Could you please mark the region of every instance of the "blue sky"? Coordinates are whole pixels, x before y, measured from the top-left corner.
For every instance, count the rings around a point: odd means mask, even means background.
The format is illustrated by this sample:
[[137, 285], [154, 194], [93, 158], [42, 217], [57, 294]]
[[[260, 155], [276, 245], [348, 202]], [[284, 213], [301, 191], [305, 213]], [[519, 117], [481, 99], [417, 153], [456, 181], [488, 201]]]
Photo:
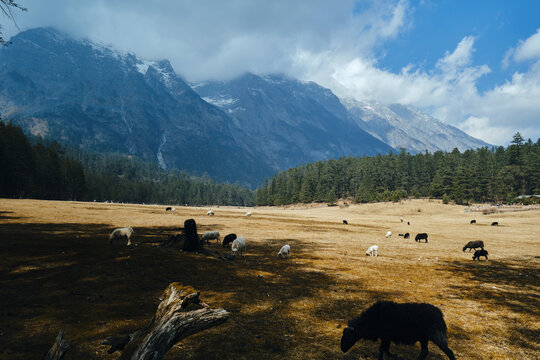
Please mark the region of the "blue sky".
[[474, 63], [488, 65], [492, 71], [478, 80], [478, 88], [482, 91], [490, 89], [507, 81], [515, 71], [525, 72], [530, 63], [514, 63], [504, 69], [501, 62], [508, 49], [516, 45], [517, 41], [526, 39], [540, 27], [540, 1], [520, 1], [498, 0], [486, 1], [440, 0], [410, 1], [411, 14], [407, 27], [395, 38], [382, 45], [377, 55], [381, 67], [397, 73], [403, 67], [410, 63], [429, 70], [434, 68], [436, 62], [448, 49], [452, 49], [464, 36], [474, 36], [475, 43]]
[[[28, 8], [28, 12], [16, 14], [20, 30], [41, 26], [52, 26], [79, 38], [88, 38], [150, 60], [169, 59], [177, 72], [188, 80], [229, 79], [248, 71], [259, 74], [283, 73], [302, 80], [310, 80], [329, 88], [340, 97], [376, 101], [384, 104], [399, 103], [418, 108], [491, 144], [506, 145], [518, 130], [525, 138], [540, 138], [540, 0], [495, 1], [405, 0], [162, 0], [151, 2], [144, 0], [18, 0], [20, 4]], [[6, 38], [20, 31], [4, 18], [3, 23]]]

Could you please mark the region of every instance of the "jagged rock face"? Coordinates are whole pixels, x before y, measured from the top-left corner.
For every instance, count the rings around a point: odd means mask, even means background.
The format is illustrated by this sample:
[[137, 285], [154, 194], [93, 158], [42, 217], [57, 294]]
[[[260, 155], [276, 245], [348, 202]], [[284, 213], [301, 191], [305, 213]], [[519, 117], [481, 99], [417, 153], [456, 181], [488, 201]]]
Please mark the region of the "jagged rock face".
[[143, 62], [132, 54], [120, 53], [87, 41], [75, 41], [52, 29], [34, 29], [21, 33], [13, 38], [12, 45], [0, 49], [0, 116], [14, 121], [33, 133], [92, 150], [134, 154], [148, 161], [159, 162], [162, 166], [189, 170], [201, 174], [206, 173], [218, 180], [254, 185], [273, 172], [269, 167], [245, 151], [243, 147], [235, 142], [229, 130], [229, 119], [222, 111], [202, 100], [174, 71], [168, 61]]
[[402, 147], [413, 152], [475, 148], [486, 144], [413, 109], [399, 105], [384, 106], [374, 103], [340, 100], [331, 91], [312, 82], [303, 82], [279, 75], [259, 76], [248, 74], [227, 82], [206, 82], [190, 86], [178, 76], [168, 61], [144, 61], [129, 53], [124, 53], [87, 41], [77, 41], [49, 27], [24, 31], [12, 39], [12, 45], [0, 48], [0, 117], [13, 121], [31, 133], [94, 151], [128, 153], [159, 164], [165, 168], [177, 168], [200, 174], [206, 173], [216, 180], [255, 186], [276, 171], [309, 162], [344, 156], [373, 155]]
[[456, 148], [462, 151], [491, 145], [472, 137], [460, 130], [436, 119], [413, 108], [398, 104], [386, 106], [373, 101], [359, 101], [346, 98], [343, 103], [348, 109], [351, 119], [370, 134], [397, 149], [403, 148], [410, 152], [415, 153], [427, 151], [432, 152], [439, 150], [450, 151]]
[[278, 75], [272, 75], [261, 77], [249, 73], [228, 82], [205, 82], [192, 85], [195, 91], [205, 100], [221, 108], [232, 120], [231, 132], [236, 139], [241, 139], [257, 152], [257, 156], [264, 159], [276, 169], [291, 167], [307, 162], [343, 156], [374, 155], [380, 152], [386, 153], [392, 148], [370, 135], [351, 122], [347, 120], [347, 111], [332, 92], [312, 82], [303, 82]]

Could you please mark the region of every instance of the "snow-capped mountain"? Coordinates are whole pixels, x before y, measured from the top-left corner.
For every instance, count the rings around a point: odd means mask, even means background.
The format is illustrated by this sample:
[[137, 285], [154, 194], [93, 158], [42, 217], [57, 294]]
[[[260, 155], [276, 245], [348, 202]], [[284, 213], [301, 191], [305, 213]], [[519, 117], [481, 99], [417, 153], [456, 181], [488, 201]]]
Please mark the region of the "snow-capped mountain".
[[413, 108], [398, 104], [385, 106], [374, 101], [358, 101], [350, 98], [341, 100], [349, 112], [350, 118], [364, 130], [396, 149], [403, 148], [410, 152], [414, 153], [427, 151], [432, 152], [439, 150], [450, 151], [457, 147], [460, 151], [478, 148], [491, 145], [477, 139], [454, 127], [444, 123], [431, 116], [421, 112]]
[[193, 85], [194, 90], [205, 100], [221, 108], [231, 119], [231, 131], [235, 140], [245, 142], [262, 159], [277, 170], [300, 165], [302, 163], [344, 156], [375, 155], [379, 153], [386, 153], [392, 148], [370, 135], [348, 120], [346, 110], [332, 92], [312, 82], [303, 82], [280, 75], [259, 76], [248, 73], [228, 82], [206, 82]]
[[331, 91], [312, 82], [301, 81], [278, 75], [257, 76], [249, 73], [227, 82], [211, 81], [189, 85], [178, 75], [167, 60], [155, 61], [141, 60], [135, 54], [123, 52], [85, 40], [75, 40], [51, 28], [39, 28], [22, 32], [13, 38], [10, 46], [0, 48], [0, 116], [21, 126], [28, 132], [94, 151], [127, 153], [158, 163], [164, 168], [177, 168], [200, 174], [206, 173], [216, 180], [234, 182], [254, 186], [277, 171], [309, 162], [344, 156], [373, 155], [402, 147], [410, 151], [465, 149], [488, 145], [413, 109], [398, 105], [386, 107], [373, 103], [340, 100]]
[[229, 128], [230, 119], [219, 109], [203, 100], [177, 75], [167, 60], [153, 62], [143, 61], [130, 53], [123, 53], [89, 41], [77, 41], [51, 28], [39, 28], [23, 32], [14, 37], [11, 45], [0, 49], [0, 116], [21, 126], [29, 132], [94, 151], [128, 153], [153, 162], [159, 162], [162, 167], [183, 169], [200, 174], [206, 173], [215, 179], [254, 185], [273, 172], [272, 168], [246, 151], [244, 144], [235, 142]]

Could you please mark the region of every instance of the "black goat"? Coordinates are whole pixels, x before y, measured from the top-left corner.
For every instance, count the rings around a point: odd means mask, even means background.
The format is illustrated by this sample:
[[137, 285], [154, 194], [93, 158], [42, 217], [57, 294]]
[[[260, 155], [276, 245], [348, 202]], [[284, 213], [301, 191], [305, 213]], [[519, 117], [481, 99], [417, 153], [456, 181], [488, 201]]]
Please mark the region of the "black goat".
[[500, 224], [497, 222], [492, 222], [491, 226], [497, 226]]
[[472, 220], [471, 219], [470, 224], [476, 224], [476, 220]]
[[346, 353], [358, 340], [363, 339], [375, 341], [381, 339], [379, 351], [379, 360], [383, 360], [384, 354], [396, 358], [389, 350], [390, 343], [413, 345], [419, 341], [421, 345], [421, 350], [418, 360], [424, 360], [428, 354], [428, 342], [432, 341], [447, 355], [450, 360], [455, 360], [454, 354], [448, 347], [446, 332], [447, 328], [441, 310], [434, 305], [423, 303], [406, 303], [400, 304], [390, 301], [378, 301], [366, 310], [358, 317], [349, 321], [347, 326], [343, 331], [341, 342], [341, 350]]
[[347, 220], [343, 220], [343, 224], [348, 224], [348, 221]]
[[166, 207], [166, 211], [172, 211], [172, 207]]
[[483, 241], [479, 240], [475, 240], [477, 241], [471, 241], [466, 244], [463, 248], [463, 252], [464, 251], [469, 248], [469, 253], [472, 249], [476, 250], [476, 248], [479, 248], [484, 249], [484, 245]]
[[410, 235], [408, 232], [404, 234], [404, 239], [409, 239]]
[[488, 251], [483, 249], [481, 250], [476, 250], [473, 256], [473, 260], [479, 260], [480, 256], [484, 256], [487, 262], [488, 260]]
[[426, 233], [420, 233], [415, 236], [415, 241], [420, 242], [420, 240], [425, 240], [426, 244], [428, 241], [428, 234]]
[[233, 233], [226, 235], [223, 240], [222, 245], [224, 247], [225, 247], [234, 241], [237, 237], [237, 235]]

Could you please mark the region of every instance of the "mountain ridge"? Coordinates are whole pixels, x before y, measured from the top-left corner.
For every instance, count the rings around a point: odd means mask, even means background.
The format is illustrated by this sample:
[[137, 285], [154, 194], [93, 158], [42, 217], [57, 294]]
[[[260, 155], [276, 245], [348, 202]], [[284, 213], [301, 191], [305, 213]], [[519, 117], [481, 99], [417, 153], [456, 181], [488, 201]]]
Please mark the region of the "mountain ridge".
[[[178, 168], [200, 175], [207, 174], [217, 181], [236, 182], [253, 187], [275, 172], [309, 162], [349, 156], [377, 155], [412, 143], [405, 148], [410, 152], [425, 147], [427, 143], [396, 127], [399, 111], [413, 119], [437, 120], [399, 105], [385, 109], [396, 119], [367, 113], [365, 108], [349, 107], [330, 90], [310, 81], [302, 81], [278, 74], [260, 76], [248, 73], [226, 82], [210, 81], [190, 85], [178, 75], [168, 60], [141, 60], [134, 53], [124, 52], [86, 40], [76, 40], [51, 28], [38, 28], [21, 32], [12, 39], [12, 45], [0, 49], [0, 116], [13, 121], [32, 134], [51, 138], [92, 151], [126, 153], [157, 163], [164, 168]], [[399, 134], [403, 142], [393, 142], [389, 134]], [[455, 135], [447, 129], [448, 135], [465, 137], [465, 133]]]

